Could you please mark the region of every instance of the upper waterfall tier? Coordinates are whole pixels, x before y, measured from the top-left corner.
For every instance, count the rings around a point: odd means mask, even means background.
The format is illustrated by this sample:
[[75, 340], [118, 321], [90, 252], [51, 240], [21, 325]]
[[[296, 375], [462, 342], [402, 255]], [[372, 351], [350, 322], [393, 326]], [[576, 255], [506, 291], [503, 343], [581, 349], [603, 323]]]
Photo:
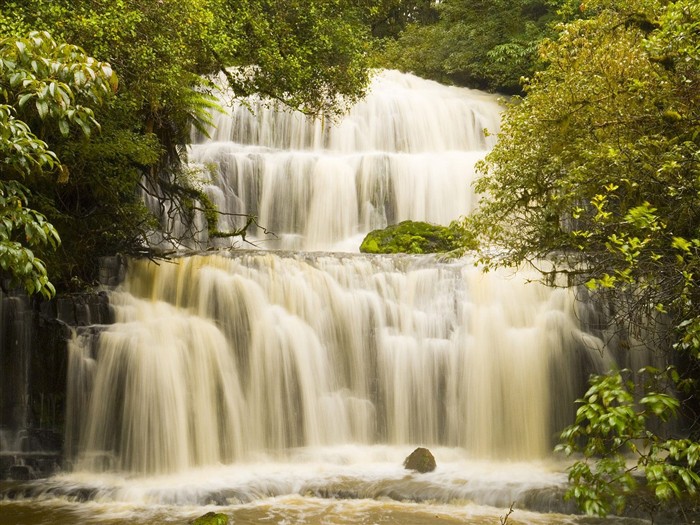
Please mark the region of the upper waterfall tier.
[[[375, 76], [366, 98], [351, 109], [343, 119], [333, 123], [266, 106], [261, 100], [253, 98], [231, 108], [230, 113], [218, 115], [210, 138], [191, 147], [190, 158], [193, 165], [201, 168], [203, 187], [209, 198], [222, 213], [217, 226], [220, 231], [238, 230], [244, 225], [246, 215], [255, 215], [260, 225], [275, 233], [274, 238], [254, 229], [248, 231], [248, 240], [264, 241], [258, 247], [300, 250], [357, 251], [362, 238], [368, 231], [406, 220], [426, 221], [445, 225], [471, 212], [477, 202], [471, 186], [475, 171], [474, 167], [493, 144], [499, 125], [501, 108], [495, 96], [472, 90], [447, 86], [394, 71], [383, 71]], [[213, 244], [224, 245], [232, 241], [216, 239]]]
[[[366, 98], [352, 108], [346, 116], [336, 123], [307, 117], [300, 113], [270, 107], [270, 103], [254, 97], [233, 106], [228, 113], [215, 115], [215, 125], [210, 134], [210, 141], [255, 145], [282, 150], [324, 150], [347, 153], [378, 151], [407, 153], [484, 150], [493, 146], [493, 137], [484, 133], [485, 128], [491, 134], [498, 132], [500, 107], [495, 97], [475, 90], [446, 86], [408, 74], [392, 71], [382, 71], [375, 76]], [[225, 93], [220, 101], [224, 108], [227, 104]], [[199, 136], [199, 142], [209, 141]]]

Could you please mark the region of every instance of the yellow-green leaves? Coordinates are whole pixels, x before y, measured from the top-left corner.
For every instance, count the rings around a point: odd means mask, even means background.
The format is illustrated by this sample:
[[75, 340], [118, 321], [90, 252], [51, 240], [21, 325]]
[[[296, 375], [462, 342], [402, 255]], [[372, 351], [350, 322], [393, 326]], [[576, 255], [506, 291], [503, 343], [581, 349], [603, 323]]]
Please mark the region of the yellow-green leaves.
[[672, 247], [677, 249], [683, 252], [690, 253], [691, 247], [695, 246], [697, 248], [699, 243], [698, 239], [694, 239], [693, 242], [687, 240], [681, 237], [674, 236], [672, 240]]

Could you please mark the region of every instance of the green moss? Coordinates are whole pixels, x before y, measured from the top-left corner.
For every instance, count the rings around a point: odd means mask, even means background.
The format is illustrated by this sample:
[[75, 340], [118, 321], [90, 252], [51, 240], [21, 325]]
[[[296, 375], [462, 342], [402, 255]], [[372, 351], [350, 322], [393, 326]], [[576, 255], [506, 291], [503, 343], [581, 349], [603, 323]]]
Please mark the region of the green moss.
[[228, 525], [229, 522], [227, 514], [219, 513], [209, 512], [195, 519], [190, 522], [191, 525]]
[[398, 224], [390, 226], [384, 229], [374, 230], [367, 234], [360, 247], [360, 252], [379, 254], [407, 253], [414, 254], [441, 253], [449, 252], [464, 248], [463, 234], [458, 225], [454, 223], [447, 227], [418, 221], [404, 221]]

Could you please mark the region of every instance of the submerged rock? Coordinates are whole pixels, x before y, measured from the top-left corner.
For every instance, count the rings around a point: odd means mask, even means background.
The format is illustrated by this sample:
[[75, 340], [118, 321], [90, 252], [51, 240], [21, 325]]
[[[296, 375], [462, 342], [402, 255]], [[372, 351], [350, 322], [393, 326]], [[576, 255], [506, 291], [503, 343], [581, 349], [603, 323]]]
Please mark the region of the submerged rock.
[[396, 225], [389, 226], [383, 229], [374, 230], [367, 234], [360, 247], [360, 251], [364, 253], [385, 254], [402, 253], [417, 254], [440, 253], [450, 252], [464, 247], [463, 233], [455, 222], [448, 227], [417, 221], [404, 221]]
[[17, 481], [26, 481], [36, 479], [36, 475], [31, 467], [26, 465], [13, 465], [9, 470], [9, 479]]
[[413, 470], [424, 473], [433, 471], [436, 467], [436, 462], [434, 457], [430, 451], [426, 448], [419, 447], [412, 452], [404, 461], [403, 465], [406, 469]]
[[229, 522], [227, 514], [219, 513], [209, 512], [195, 519], [190, 522], [191, 525], [228, 525]]

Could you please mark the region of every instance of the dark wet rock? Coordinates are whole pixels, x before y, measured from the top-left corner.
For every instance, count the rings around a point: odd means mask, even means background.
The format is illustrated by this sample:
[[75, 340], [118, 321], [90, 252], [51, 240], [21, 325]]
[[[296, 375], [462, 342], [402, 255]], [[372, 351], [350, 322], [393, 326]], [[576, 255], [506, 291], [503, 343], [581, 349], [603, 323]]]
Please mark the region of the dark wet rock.
[[229, 522], [227, 514], [219, 513], [209, 512], [195, 519], [190, 522], [191, 525], [228, 525]]
[[542, 513], [577, 514], [579, 512], [574, 501], [565, 499], [566, 487], [556, 487], [548, 487], [536, 488], [528, 490], [523, 494], [518, 503], [521, 508], [525, 510]]
[[2, 490], [0, 490], [0, 501], [26, 499], [32, 497], [32, 491], [25, 485], [12, 480], [8, 480], [1, 483]]
[[82, 503], [95, 500], [102, 496], [109, 494], [94, 487], [86, 487], [64, 486], [57, 484], [46, 483], [46, 480], [40, 480], [17, 480], [3, 481], [0, 485], [0, 500], [22, 500], [27, 499], [52, 497]]
[[200, 502], [200, 504], [205, 505], [227, 506], [230, 505], [248, 503], [253, 499], [250, 494], [246, 494], [245, 492], [233, 489], [225, 489], [212, 492], [205, 495]]
[[22, 442], [22, 448], [27, 452], [61, 452], [63, 445], [63, 436], [58, 432], [52, 429], [28, 428], [18, 434], [23, 437]]
[[114, 317], [109, 305], [109, 296], [104, 292], [60, 295], [49, 301], [27, 295], [20, 291], [0, 292], [0, 480], [9, 479], [25, 480], [49, 476], [63, 468], [64, 444], [68, 357], [68, 342], [72, 335], [72, 327], [95, 331], [94, 326], [112, 323]]
[[33, 470], [30, 466], [26, 465], [13, 465], [9, 470], [9, 477], [11, 480], [22, 481], [26, 481], [31, 480], [37, 478]]
[[424, 473], [433, 471], [436, 467], [436, 462], [434, 457], [430, 451], [426, 448], [419, 447], [412, 452], [404, 461], [403, 465], [406, 469], [413, 470]]

